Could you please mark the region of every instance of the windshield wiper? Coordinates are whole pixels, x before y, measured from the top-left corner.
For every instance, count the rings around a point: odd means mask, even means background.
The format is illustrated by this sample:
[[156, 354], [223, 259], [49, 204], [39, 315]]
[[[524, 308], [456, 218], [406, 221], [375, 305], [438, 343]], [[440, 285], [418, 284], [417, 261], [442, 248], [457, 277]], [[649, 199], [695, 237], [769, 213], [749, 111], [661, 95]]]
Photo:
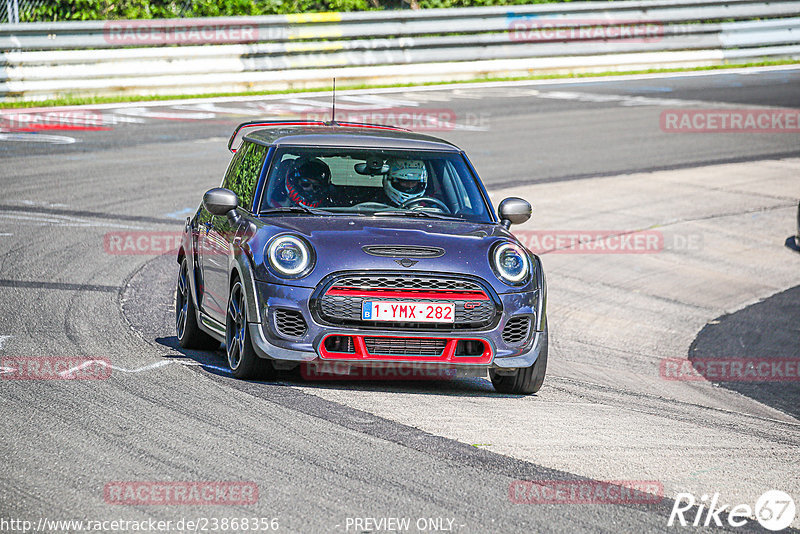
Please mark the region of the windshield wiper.
[[459, 218], [442, 214], [413, 210], [402, 211], [396, 210], [392, 210], [390, 211], [378, 211], [370, 214], [374, 216], [403, 216], [420, 217], [451, 220]]
[[296, 205], [296, 206], [278, 207], [271, 208], [263, 212], [260, 214], [281, 213], [303, 213], [317, 215], [327, 215], [331, 213], [325, 210], [321, 210], [300, 205]]

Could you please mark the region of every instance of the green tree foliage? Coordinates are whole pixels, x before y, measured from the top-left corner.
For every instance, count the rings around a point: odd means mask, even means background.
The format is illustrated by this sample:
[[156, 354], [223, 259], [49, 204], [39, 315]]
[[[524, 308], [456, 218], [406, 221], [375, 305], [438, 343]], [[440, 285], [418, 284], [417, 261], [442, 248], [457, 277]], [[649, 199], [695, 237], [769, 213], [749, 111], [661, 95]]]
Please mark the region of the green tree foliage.
[[340, 12], [391, 9], [399, 9], [404, 7], [435, 8], [528, 4], [533, 3], [550, 3], [559, 0], [187, 0], [52, 0], [20, 14], [22, 22], [71, 20], [158, 19], [163, 18], [190, 17], [243, 16], [320, 12]]
[[521, 5], [544, 3], [568, 2], [570, 0], [418, 0], [419, 7], [423, 9], [436, 8], [474, 7], [479, 6]]
[[227, 188], [236, 193], [239, 198], [240, 205], [248, 209], [251, 207], [256, 184], [265, 160], [266, 151], [266, 147], [253, 143], [246, 143], [235, 157], [231, 164], [224, 180], [223, 187]]

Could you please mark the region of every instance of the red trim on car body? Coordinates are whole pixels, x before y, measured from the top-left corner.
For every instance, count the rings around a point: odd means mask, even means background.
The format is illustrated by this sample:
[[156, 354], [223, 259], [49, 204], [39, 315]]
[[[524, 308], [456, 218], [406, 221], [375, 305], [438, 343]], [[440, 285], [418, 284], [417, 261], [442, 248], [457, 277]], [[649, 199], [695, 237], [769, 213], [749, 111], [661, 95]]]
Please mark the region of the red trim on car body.
[[[364, 338], [394, 339], [408, 339], [408, 337], [396, 336], [382, 336], [351, 334], [340, 334], [336, 333], [325, 335], [320, 342], [317, 349], [320, 359], [327, 360], [350, 361], [413, 362], [485, 365], [490, 364], [493, 358], [492, 348], [488, 341], [480, 338], [458, 337], [453, 338], [431, 337], [416, 337], [413, 339], [438, 340], [447, 340], [445, 348], [440, 356], [416, 355], [375, 354], [368, 352]], [[332, 336], [352, 337], [353, 341], [355, 352], [336, 352], [328, 351], [325, 347], [325, 341]], [[456, 356], [455, 352], [459, 341], [476, 341], [482, 343], [484, 349], [482, 354], [478, 356]]]
[[366, 123], [348, 122], [338, 122], [329, 124], [333, 126], [352, 127], [359, 128], [378, 129], [398, 131], [410, 131], [405, 128], [393, 126], [385, 125], [379, 125]]
[[490, 300], [488, 296], [482, 291], [427, 290], [423, 291], [407, 290], [383, 289], [379, 288], [373, 289], [366, 289], [342, 286], [332, 286], [324, 295], [370, 298], [435, 299], [441, 300], [443, 299], [458, 300]]
[[335, 127], [335, 126], [356, 128], [377, 129], [399, 131], [410, 131], [405, 128], [387, 125], [381, 125], [365, 123], [349, 122], [340, 123], [333, 121], [328, 122], [320, 121], [296, 120], [266, 120], [264, 121], [253, 121], [240, 124], [236, 127], [228, 143], [228, 148], [232, 153], [236, 153], [237, 149], [232, 146], [235, 139], [239, 132], [244, 128], [278, 126], [322, 126]]

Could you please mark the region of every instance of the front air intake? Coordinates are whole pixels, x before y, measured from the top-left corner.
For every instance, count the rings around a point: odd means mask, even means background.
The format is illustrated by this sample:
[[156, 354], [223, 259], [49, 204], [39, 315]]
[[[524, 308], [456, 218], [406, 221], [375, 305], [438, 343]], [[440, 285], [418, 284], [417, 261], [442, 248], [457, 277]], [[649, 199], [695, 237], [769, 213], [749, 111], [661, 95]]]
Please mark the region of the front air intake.
[[274, 323], [276, 332], [280, 335], [287, 338], [301, 338], [307, 333], [307, 324], [304, 318], [300, 312], [295, 310], [277, 309], [274, 313]]
[[502, 332], [502, 338], [504, 342], [510, 345], [517, 344], [528, 341], [531, 323], [531, 318], [528, 316], [517, 316], [508, 320]]

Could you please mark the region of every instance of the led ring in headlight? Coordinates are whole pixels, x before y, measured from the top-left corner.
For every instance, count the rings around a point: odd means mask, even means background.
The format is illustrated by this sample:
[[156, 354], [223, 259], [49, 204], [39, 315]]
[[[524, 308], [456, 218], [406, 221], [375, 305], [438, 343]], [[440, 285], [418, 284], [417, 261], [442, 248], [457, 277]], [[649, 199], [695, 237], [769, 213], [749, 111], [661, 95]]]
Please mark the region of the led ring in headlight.
[[267, 255], [270, 265], [279, 275], [287, 277], [296, 277], [308, 271], [312, 263], [312, 252], [307, 244], [301, 239], [297, 237], [289, 235], [281, 235], [272, 239], [268, 245], [267, 250]]
[[503, 243], [496, 247], [493, 254], [493, 264], [500, 279], [511, 284], [520, 284], [526, 280], [530, 271], [530, 265], [528, 256], [524, 250], [519, 246], [513, 243]]

